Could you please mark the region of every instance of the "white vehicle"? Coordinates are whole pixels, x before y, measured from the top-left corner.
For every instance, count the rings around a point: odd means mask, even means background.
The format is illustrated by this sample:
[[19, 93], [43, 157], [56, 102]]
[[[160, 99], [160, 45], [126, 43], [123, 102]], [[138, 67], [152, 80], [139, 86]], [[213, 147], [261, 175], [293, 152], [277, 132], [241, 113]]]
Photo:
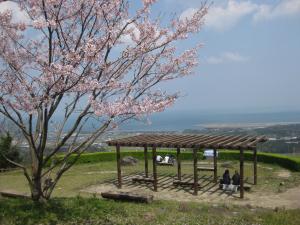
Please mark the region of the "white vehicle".
[[[212, 158], [214, 155], [214, 150], [212, 149], [206, 149], [205, 151], [204, 149], [204, 154], [203, 155], [207, 158]], [[216, 154], [218, 158], [218, 150], [216, 153]]]

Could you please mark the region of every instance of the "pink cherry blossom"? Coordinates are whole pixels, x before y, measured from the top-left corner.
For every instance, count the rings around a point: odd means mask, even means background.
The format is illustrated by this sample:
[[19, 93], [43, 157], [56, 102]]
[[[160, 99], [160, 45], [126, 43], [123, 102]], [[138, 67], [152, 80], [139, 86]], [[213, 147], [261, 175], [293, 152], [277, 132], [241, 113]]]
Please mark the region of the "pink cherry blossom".
[[[203, 4], [192, 17], [181, 20], [177, 17], [171, 21], [162, 21], [151, 14], [151, 9], [156, 0], [141, 0], [138, 9], [131, 8], [133, 1], [117, 0], [15, 0], [22, 12], [30, 21], [12, 21], [12, 10], [0, 11], [0, 113], [12, 121], [22, 132], [30, 147], [33, 165], [32, 176], [42, 176], [43, 164], [48, 162], [62, 147], [68, 143], [70, 153], [79, 154], [106, 130], [112, 128], [129, 119], [146, 117], [151, 113], [160, 112], [174, 104], [179, 95], [177, 91], [170, 93], [158, 89], [158, 84], [191, 74], [197, 63], [198, 45], [182, 52], [177, 51], [181, 41], [200, 31], [207, 11], [207, 5]], [[56, 142], [50, 153], [45, 154], [49, 131], [54, 129], [51, 124], [52, 120], [58, 120]], [[78, 133], [86, 127], [88, 123], [92, 124], [93, 132], [83, 140], [79, 142], [70, 139], [74, 133]], [[54, 179], [54, 187], [62, 172], [67, 171], [68, 165], [66, 160]], [[48, 188], [40, 188], [45, 190], [44, 197], [50, 196], [52, 191]], [[33, 179], [27, 179], [34, 189]]]

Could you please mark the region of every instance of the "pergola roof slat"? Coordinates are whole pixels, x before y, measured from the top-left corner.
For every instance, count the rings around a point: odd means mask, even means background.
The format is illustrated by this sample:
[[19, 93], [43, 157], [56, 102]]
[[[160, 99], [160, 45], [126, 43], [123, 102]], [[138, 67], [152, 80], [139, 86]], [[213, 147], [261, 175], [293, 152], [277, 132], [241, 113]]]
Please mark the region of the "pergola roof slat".
[[248, 149], [247, 146], [247, 144], [252, 142], [252, 141], [256, 140], [256, 137], [250, 137], [245, 140], [241, 142], [237, 143], [233, 145], [232, 146], [233, 149]]
[[171, 135], [173, 136], [168, 136], [168, 139], [158, 143], [158, 145], [161, 145], [163, 147], [177, 147], [177, 143], [181, 143], [179, 142], [185, 138], [186, 137], [175, 135]]
[[243, 137], [244, 136], [241, 135], [237, 136], [228, 136], [228, 138], [223, 141], [216, 143], [214, 143], [212, 147], [215, 148], [220, 148], [220, 147], [228, 144], [239, 139]]
[[181, 147], [189, 148], [194, 147], [196, 143], [198, 143], [202, 141], [204, 141], [211, 138], [210, 136], [206, 135], [191, 135], [188, 137], [189, 136], [185, 136], [185, 138], [181, 141], [182, 142], [177, 144], [183, 146]]
[[250, 148], [256, 148], [256, 146], [258, 143], [267, 141], [267, 140], [266, 136], [261, 136], [255, 139], [255, 140], [250, 143], [249, 143], [246, 145]]
[[213, 148], [214, 148], [215, 145], [219, 143], [221, 143], [227, 140], [227, 141], [232, 139], [232, 138], [231, 136], [227, 136], [223, 135], [223, 136], [211, 142], [207, 143], [208, 147]]
[[233, 141], [222, 146], [221, 147], [225, 149], [228, 148], [230, 149], [231, 148], [235, 145], [244, 141], [248, 139], [250, 136], [241, 136], [240, 138]]
[[209, 143], [216, 140], [220, 138], [220, 136], [207, 136], [209, 137], [204, 140], [199, 140], [190, 144], [194, 147], [206, 147], [207, 143]]
[[157, 147], [167, 147], [198, 148], [207, 148], [230, 149], [244, 149], [246, 150], [251, 149], [255, 149], [258, 143], [267, 141], [267, 138], [264, 136], [238, 136], [216, 135], [206, 135], [208, 134], [200, 135], [191, 135], [169, 134], [143, 134], [139, 135], [108, 141], [107, 144], [111, 146], [127, 146], [140, 147], [144, 146]]

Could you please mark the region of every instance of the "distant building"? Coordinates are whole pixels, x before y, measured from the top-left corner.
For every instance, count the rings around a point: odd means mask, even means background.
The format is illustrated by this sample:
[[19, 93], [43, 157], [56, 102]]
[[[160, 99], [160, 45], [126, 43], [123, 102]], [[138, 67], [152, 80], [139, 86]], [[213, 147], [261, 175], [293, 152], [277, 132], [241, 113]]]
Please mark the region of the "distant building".
[[276, 141], [278, 139], [276, 138], [268, 138], [269, 141]]

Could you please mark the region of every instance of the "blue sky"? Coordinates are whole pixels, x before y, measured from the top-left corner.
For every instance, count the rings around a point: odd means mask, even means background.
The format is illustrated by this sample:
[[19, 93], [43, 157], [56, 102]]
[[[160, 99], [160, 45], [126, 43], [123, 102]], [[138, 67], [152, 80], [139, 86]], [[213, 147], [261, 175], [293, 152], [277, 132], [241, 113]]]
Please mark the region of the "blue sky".
[[[195, 70], [194, 75], [168, 83], [163, 87], [172, 92], [180, 90], [182, 96], [172, 108], [166, 111], [178, 112], [183, 111], [191, 111], [209, 113], [230, 113], [235, 112], [242, 113], [300, 111], [300, 0], [214, 0], [206, 18], [206, 24], [199, 34], [179, 45], [181, 50], [189, 48], [200, 42], [205, 46], [200, 50], [199, 57], [200, 64]], [[158, 0], [152, 9], [154, 15], [161, 14], [165, 18], [174, 13], [182, 17], [189, 17], [200, 5], [202, 0]], [[12, 3], [1, 3], [0, 11], [8, 7], [20, 16]], [[134, 9], [140, 6], [142, 2], [130, 0]]]
[[[187, 111], [228, 113], [235, 112], [244, 113], [253, 112], [269, 112], [300, 111], [300, 0], [274, 0], [256, 1], [252, 0], [246, 1], [233, 1], [214, 0], [206, 20], [206, 24], [202, 31], [190, 41], [183, 44], [182, 48], [188, 48], [198, 42], [205, 43], [199, 54], [200, 65], [195, 70], [195, 75], [172, 82], [167, 88], [171, 91], [180, 90], [183, 96], [170, 111]], [[202, 3], [198, 0], [159, 0], [153, 9], [152, 13], [168, 13], [175, 12], [179, 15], [188, 16]]]

